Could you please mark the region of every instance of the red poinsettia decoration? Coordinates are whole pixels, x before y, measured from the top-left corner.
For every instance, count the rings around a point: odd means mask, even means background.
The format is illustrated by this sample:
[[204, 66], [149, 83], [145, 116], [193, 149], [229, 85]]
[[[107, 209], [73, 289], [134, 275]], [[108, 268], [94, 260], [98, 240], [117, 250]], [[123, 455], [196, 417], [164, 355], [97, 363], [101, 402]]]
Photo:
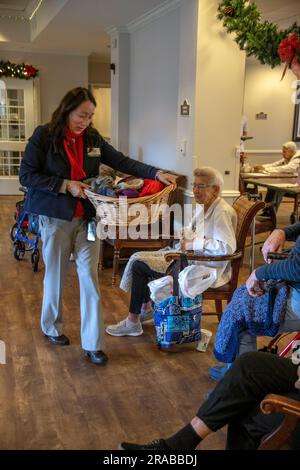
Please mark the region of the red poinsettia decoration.
[[280, 42], [278, 49], [278, 54], [282, 62], [286, 62], [286, 64], [281, 80], [283, 79], [286, 73], [287, 68], [294, 64], [298, 63], [298, 57], [300, 54], [300, 40], [297, 34], [295, 33]]
[[37, 74], [38, 70], [34, 67], [31, 65], [25, 65], [25, 67], [26, 73], [28, 78], [35, 77]]

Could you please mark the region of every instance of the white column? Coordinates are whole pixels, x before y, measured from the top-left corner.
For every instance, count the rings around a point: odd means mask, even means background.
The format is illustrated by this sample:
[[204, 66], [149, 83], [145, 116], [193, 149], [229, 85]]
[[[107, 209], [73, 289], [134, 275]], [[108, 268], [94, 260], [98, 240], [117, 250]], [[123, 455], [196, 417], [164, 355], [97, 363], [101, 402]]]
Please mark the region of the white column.
[[208, 165], [219, 169], [223, 175], [225, 183], [224, 190], [224, 197], [233, 197], [238, 195], [239, 165], [239, 156], [236, 151], [240, 141], [240, 126], [243, 107], [245, 67], [245, 53], [241, 51], [231, 36], [226, 33], [221, 22], [216, 19], [219, 1], [215, 0], [199, 0], [198, 23], [197, 71], [196, 76], [196, 105], [194, 110], [195, 116], [194, 153], [198, 166]]
[[[188, 2], [182, 1], [180, 9], [180, 32], [179, 55], [179, 72], [177, 115], [177, 141], [176, 172], [188, 176], [188, 182], [191, 182], [194, 167], [195, 155], [194, 133], [196, 105], [196, 88], [195, 84], [197, 71], [197, 51], [198, 29], [198, 6], [199, 0], [189, 0]], [[186, 100], [190, 106], [190, 116], [181, 116], [180, 112], [181, 106]]]
[[115, 71], [111, 71], [111, 87], [112, 91], [111, 114], [111, 142], [114, 147], [126, 154], [128, 154], [129, 144], [129, 71], [130, 49], [130, 38], [129, 33], [116, 28], [114, 28], [107, 32], [111, 35], [111, 64], [115, 66]]

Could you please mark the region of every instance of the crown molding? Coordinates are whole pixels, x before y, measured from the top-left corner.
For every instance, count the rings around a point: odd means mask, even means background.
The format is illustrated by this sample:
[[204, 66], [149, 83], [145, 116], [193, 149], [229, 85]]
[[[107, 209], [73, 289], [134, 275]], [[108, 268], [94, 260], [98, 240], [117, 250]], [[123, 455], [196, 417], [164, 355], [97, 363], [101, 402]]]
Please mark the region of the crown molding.
[[131, 33], [143, 27], [148, 24], [167, 13], [171, 12], [180, 6], [182, 0], [167, 0], [166, 2], [147, 13], [130, 22], [125, 26], [127, 26], [127, 30]]
[[104, 29], [105, 33], [111, 36], [112, 35], [120, 33], [131, 33], [141, 28], [147, 24], [177, 8], [180, 6], [181, 0], [166, 0], [163, 4], [144, 14], [134, 20], [130, 22], [125, 26], [120, 26], [112, 25]]
[[112, 25], [104, 29], [105, 33], [111, 36], [111, 35], [115, 34], [124, 33], [129, 33], [127, 26], [118, 26]]

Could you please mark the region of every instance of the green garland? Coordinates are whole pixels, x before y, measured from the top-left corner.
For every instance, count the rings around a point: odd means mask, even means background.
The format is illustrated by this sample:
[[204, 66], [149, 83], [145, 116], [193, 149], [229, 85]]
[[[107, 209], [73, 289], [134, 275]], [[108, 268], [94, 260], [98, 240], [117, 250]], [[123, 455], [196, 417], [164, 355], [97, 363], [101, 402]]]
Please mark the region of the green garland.
[[1, 59], [0, 64], [0, 78], [2, 77], [15, 78], [24, 79], [28, 80], [37, 76], [38, 76], [38, 69], [31, 65], [22, 63], [23, 64], [15, 64], [8, 61], [2, 61]]
[[268, 64], [273, 68], [281, 63], [278, 53], [278, 47], [282, 40], [288, 37], [290, 34], [295, 33], [300, 37], [300, 27], [295, 23], [289, 28], [285, 30], [280, 30], [277, 25], [268, 21], [261, 21], [261, 16], [255, 3], [244, 0], [222, 0], [219, 5], [218, 10], [218, 19], [222, 21], [228, 33], [235, 33], [235, 39], [241, 50], [245, 51], [248, 56], [254, 56], [263, 64]]

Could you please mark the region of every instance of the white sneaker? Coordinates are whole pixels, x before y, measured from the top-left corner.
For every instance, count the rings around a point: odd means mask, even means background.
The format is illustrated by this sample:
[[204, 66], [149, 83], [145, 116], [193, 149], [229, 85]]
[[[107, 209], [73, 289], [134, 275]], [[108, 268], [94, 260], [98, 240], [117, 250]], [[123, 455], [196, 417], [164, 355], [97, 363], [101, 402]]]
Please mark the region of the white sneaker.
[[114, 325], [110, 325], [106, 328], [106, 332], [110, 335], [115, 336], [139, 336], [143, 334], [143, 330], [142, 326], [140, 322], [137, 323], [132, 326], [128, 326], [126, 319], [125, 319]]

